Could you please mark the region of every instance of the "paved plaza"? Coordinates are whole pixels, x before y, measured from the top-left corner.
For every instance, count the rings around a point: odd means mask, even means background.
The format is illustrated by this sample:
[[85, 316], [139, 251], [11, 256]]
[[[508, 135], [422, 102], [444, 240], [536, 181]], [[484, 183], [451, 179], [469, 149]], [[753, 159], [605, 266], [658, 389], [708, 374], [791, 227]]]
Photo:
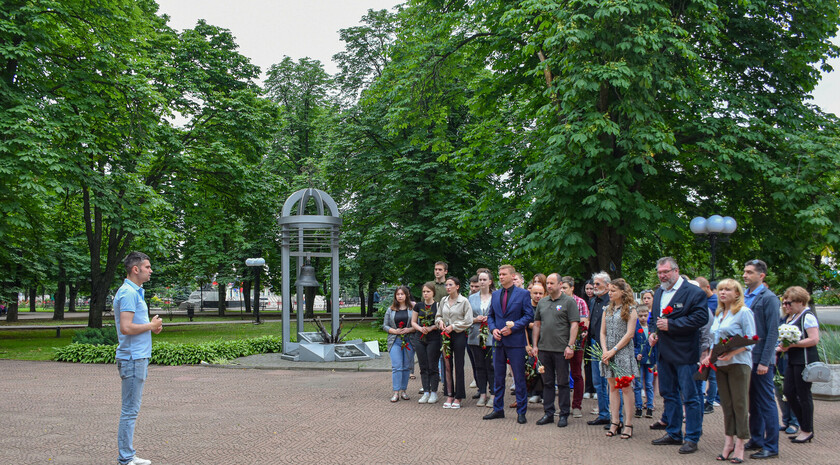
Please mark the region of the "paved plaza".
[[[660, 436], [662, 432], [649, 430], [650, 419], [637, 419], [634, 439], [605, 438], [603, 428], [584, 424], [594, 416], [571, 420], [567, 428], [534, 425], [542, 413], [541, 407], [531, 404], [526, 425], [518, 425], [511, 409], [504, 420], [482, 421], [480, 417], [489, 411], [468, 398], [461, 410], [444, 410], [441, 405], [417, 405], [419, 380], [410, 381], [411, 400], [390, 404], [390, 373], [377, 371], [344, 371], [224, 368], [209, 366], [151, 366], [134, 442], [140, 456], [156, 464], [351, 464], [382, 463], [479, 464], [496, 463], [559, 464], [635, 464], [639, 463], [712, 464], [722, 444], [722, 415], [719, 410], [705, 417], [704, 432], [697, 454], [679, 456], [676, 446], [652, 446], [649, 441]], [[116, 422], [120, 408], [119, 381], [116, 366], [0, 360], [0, 465], [75, 464], [85, 465], [116, 464]], [[813, 444], [793, 445], [782, 434], [779, 464], [839, 464], [840, 402], [816, 401], [815, 440]], [[597, 401], [584, 399], [584, 412], [591, 410]], [[656, 416], [661, 412], [661, 402], [658, 398]]]

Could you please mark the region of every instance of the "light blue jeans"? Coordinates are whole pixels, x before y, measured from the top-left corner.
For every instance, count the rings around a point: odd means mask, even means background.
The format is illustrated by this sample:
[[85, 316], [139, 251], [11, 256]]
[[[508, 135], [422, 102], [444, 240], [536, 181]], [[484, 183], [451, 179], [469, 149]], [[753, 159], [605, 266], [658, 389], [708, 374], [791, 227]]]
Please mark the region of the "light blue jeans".
[[[642, 364], [640, 367], [640, 374], [634, 381], [635, 408], [639, 409], [645, 407], [652, 410], [653, 408], [653, 374], [651, 370], [654, 365]], [[644, 389], [646, 397], [646, 402], [643, 403], [642, 394], [642, 389]]]
[[121, 464], [126, 464], [134, 458], [136, 452], [132, 445], [136, 419], [140, 409], [143, 389], [148, 371], [148, 359], [137, 359], [135, 360], [116, 360], [117, 365], [122, 382], [122, 403], [118, 431], [118, 443], [119, 455], [118, 459]]
[[414, 357], [413, 350], [409, 350], [401, 346], [402, 342], [398, 336], [392, 346], [389, 352], [392, 368], [392, 385], [394, 391], [406, 390], [410, 374], [410, 369], [413, 364]]
[[597, 419], [610, 419], [609, 396], [609, 388], [607, 379], [600, 375], [600, 362], [591, 362], [591, 371], [593, 384], [596, 389], [598, 397], [597, 401], [599, 413]]

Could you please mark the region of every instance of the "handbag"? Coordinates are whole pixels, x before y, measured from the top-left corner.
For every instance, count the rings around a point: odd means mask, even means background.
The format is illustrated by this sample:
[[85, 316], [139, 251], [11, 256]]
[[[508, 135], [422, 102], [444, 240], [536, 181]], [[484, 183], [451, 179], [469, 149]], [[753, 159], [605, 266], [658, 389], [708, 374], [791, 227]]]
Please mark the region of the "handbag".
[[827, 365], [823, 362], [819, 361], [808, 363], [807, 356], [807, 350], [805, 350], [805, 359], [806, 365], [802, 373], [802, 377], [804, 381], [809, 383], [820, 382], [829, 382], [831, 378], [831, 374]]
[[[807, 348], [803, 349], [805, 360], [806, 365], [802, 373], [802, 377], [804, 381], [809, 383], [820, 382], [829, 382], [831, 378], [831, 374], [827, 365], [823, 362], [819, 361], [808, 363], [808, 353]], [[823, 346], [823, 352], [825, 350]], [[825, 351], [824, 355], [825, 358]]]

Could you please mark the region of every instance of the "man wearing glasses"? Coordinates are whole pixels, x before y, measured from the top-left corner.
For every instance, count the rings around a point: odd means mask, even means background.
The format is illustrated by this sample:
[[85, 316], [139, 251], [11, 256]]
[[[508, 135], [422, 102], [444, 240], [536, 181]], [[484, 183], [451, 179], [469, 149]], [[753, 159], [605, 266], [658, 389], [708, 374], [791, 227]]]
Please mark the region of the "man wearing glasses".
[[[601, 322], [604, 308], [609, 304], [608, 287], [612, 278], [606, 273], [602, 271], [593, 275], [594, 296], [589, 304], [590, 316], [589, 339], [589, 344], [597, 346], [600, 345]], [[609, 398], [609, 394], [606, 378], [601, 377], [600, 372], [599, 363], [590, 363], [590, 370], [593, 384], [595, 388], [598, 401], [598, 417], [594, 420], [588, 421], [587, 424], [592, 425], [609, 425], [610, 421]]]
[[[664, 401], [665, 414], [667, 418], [666, 435], [651, 442], [655, 445], [681, 445], [678, 453], [685, 454], [696, 452], [699, 439], [702, 433], [703, 410], [694, 376], [700, 359], [700, 329], [708, 322], [709, 312], [706, 306], [707, 297], [699, 287], [688, 282], [680, 276], [677, 262], [672, 257], [663, 257], [657, 261], [657, 272], [661, 287], [655, 292], [651, 312], [651, 323], [655, 322], [657, 332], [649, 336], [650, 345], [659, 345], [658, 358], [659, 388]], [[685, 410], [685, 433], [683, 436], [683, 406]]]
[[749, 424], [751, 439], [745, 446], [745, 450], [758, 450], [749, 456], [754, 459], [761, 459], [778, 457], [778, 412], [776, 408], [772, 366], [775, 358], [774, 353], [778, 338], [778, 323], [780, 315], [780, 303], [778, 297], [763, 283], [767, 273], [767, 264], [761, 260], [751, 260], [745, 264], [743, 277], [746, 289], [744, 297], [745, 305], [753, 311], [757, 335], [759, 340], [752, 350], [753, 358], [753, 366], [750, 379], [749, 398]]

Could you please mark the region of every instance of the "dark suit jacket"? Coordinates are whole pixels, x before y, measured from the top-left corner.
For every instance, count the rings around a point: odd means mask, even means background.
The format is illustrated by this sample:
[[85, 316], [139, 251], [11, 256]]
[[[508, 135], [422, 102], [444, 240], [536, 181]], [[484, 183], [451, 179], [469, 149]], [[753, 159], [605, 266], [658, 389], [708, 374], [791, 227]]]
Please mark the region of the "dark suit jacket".
[[[668, 317], [668, 331], [659, 331], [657, 344], [659, 360], [677, 365], [694, 364], [699, 362], [700, 354], [700, 330], [708, 321], [707, 298], [705, 292], [698, 287], [684, 280], [682, 284], [668, 304], [674, 309]], [[660, 315], [661, 298], [663, 290], [661, 286], [655, 293], [651, 311], [651, 323], [652, 329], [656, 327], [656, 322]]]
[[774, 363], [775, 359], [775, 348], [778, 342], [778, 323], [780, 316], [780, 300], [774, 293], [767, 288], [765, 283], [765, 287], [762, 290], [754, 299], [750, 307], [753, 312], [756, 329], [756, 333], [759, 337], [759, 342], [752, 348], [753, 364], [753, 371], [760, 364], [768, 367]]
[[588, 334], [591, 344], [600, 345], [600, 330], [602, 317], [604, 308], [609, 304], [609, 298], [608, 293], [605, 293], [600, 296], [595, 295], [589, 302], [590, 316], [590, 320]]
[[490, 312], [488, 316], [488, 329], [492, 335], [494, 329], [505, 329], [507, 321], [514, 321], [514, 326], [510, 335], [502, 337], [501, 341], [495, 341], [495, 345], [515, 348], [527, 346], [525, 332], [529, 323], [534, 320], [534, 311], [531, 301], [530, 292], [512, 285], [508, 295], [506, 311], [503, 315], [501, 302], [503, 289], [496, 290], [492, 294]]

